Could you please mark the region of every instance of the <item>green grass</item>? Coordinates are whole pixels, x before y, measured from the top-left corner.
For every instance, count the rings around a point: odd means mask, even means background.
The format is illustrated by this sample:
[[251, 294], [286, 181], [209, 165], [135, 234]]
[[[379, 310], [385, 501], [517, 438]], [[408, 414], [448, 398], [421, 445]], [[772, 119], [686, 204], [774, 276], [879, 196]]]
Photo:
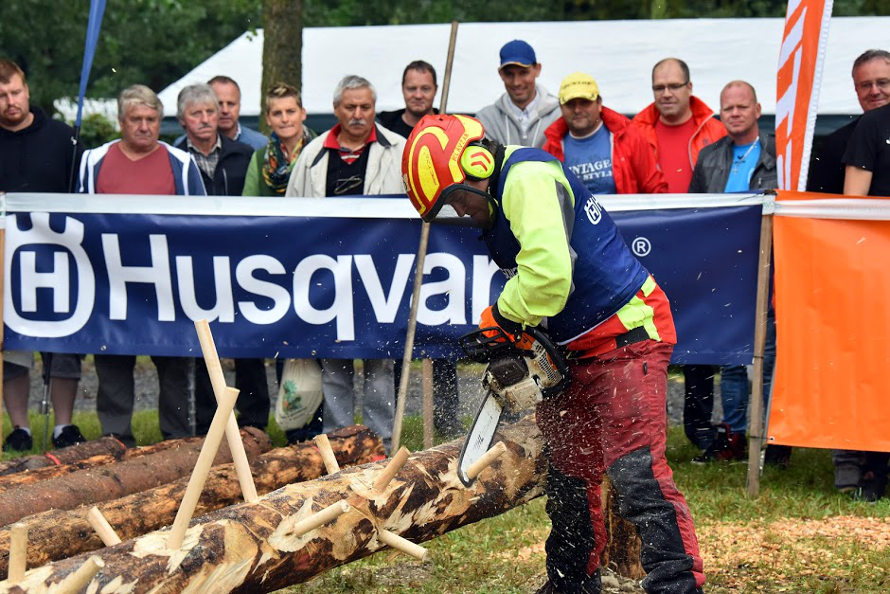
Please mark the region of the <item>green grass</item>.
[[[870, 518], [890, 519], [890, 498], [871, 504], [853, 501], [834, 490], [830, 451], [795, 448], [789, 469], [766, 468], [762, 475], [759, 498], [746, 496], [746, 464], [693, 465], [689, 460], [699, 452], [687, 442], [680, 427], [670, 430], [667, 453], [677, 484], [687, 498], [695, 520], [708, 579], [706, 590], [711, 593], [760, 592], [865, 593], [890, 592], [890, 522], [878, 526], [886, 536], [877, 544], [850, 533], [827, 530], [834, 524]], [[429, 549], [429, 561], [423, 563], [395, 552], [386, 552], [328, 571], [309, 582], [280, 591], [287, 594], [390, 593], [481, 593], [502, 594], [534, 592], [544, 578], [544, 554], [542, 544], [549, 530], [543, 497], [508, 513], [456, 530], [423, 545]], [[137, 443], [146, 444], [160, 440], [155, 411], [136, 412], [133, 423]], [[422, 423], [419, 417], [405, 418], [402, 442], [412, 451], [422, 450]], [[88, 438], [100, 437], [100, 428], [95, 413], [77, 413], [74, 420]], [[31, 422], [38, 454], [43, 427], [43, 416], [32, 413]], [[269, 426], [274, 445], [284, 445], [284, 434], [273, 422]], [[793, 534], [799, 527], [827, 520], [816, 533]], [[11, 429], [5, 421], [4, 435]], [[4, 460], [13, 456], [4, 452]]]

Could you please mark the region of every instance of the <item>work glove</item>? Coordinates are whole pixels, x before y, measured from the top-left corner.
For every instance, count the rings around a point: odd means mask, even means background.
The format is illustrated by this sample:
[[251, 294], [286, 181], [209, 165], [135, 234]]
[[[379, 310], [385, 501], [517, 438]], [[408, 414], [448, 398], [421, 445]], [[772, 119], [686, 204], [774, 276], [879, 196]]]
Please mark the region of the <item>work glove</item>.
[[[501, 340], [505, 339], [515, 343], [520, 340], [523, 333], [522, 324], [508, 319], [500, 313], [496, 303], [484, 309], [481, 315], [479, 327], [485, 337]], [[499, 330], [504, 334], [498, 333]]]

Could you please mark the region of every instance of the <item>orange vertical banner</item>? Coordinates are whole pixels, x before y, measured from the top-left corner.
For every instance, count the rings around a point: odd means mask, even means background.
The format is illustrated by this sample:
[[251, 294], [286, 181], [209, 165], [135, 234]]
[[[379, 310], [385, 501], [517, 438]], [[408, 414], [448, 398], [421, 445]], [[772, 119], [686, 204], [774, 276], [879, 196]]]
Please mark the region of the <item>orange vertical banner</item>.
[[822, 194], [779, 192], [774, 221], [775, 286], [777, 335], [777, 362], [766, 442], [811, 447], [882, 451], [890, 451], [890, 412], [888, 388], [890, 373], [890, 270], [885, 259], [890, 255], [890, 199], [845, 199]]
[[832, 0], [789, 0], [777, 71], [776, 140], [778, 188], [803, 191], [805, 187], [813, 133], [817, 110], [822, 68], [827, 41], [832, 4]]

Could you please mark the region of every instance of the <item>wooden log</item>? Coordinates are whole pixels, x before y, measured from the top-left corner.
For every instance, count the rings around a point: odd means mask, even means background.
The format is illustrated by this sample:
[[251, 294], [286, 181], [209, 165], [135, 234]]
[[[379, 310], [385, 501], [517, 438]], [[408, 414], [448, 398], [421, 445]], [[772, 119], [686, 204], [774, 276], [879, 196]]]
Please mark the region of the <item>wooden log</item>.
[[51, 466], [0, 476], [0, 494], [10, 489], [66, 475], [78, 471], [114, 463], [120, 460], [109, 454], [101, 454], [86, 459], [58, 466]]
[[[198, 458], [203, 440], [196, 440], [146, 456], [142, 456], [115, 464], [76, 472], [60, 477], [8, 490], [0, 495], [0, 525], [7, 525], [29, 515], [51, 509], [72, 509], [78, 506], [106, 501], [175, 481], [191, 472]], [[255, 457], [271, 448], [269, 436], [257, 428], [248, 427], [243, 430], [246, 449]], [[221, 448], [214, 462], [220, 464], [232, 461], [227, 448]]]
[[194, 437], [163, 441], [150, 445], [133, 448], [128, 448], [118, 440], [112, 437], [101, 438], [43, 454], [17, 458], [0, 463], [0, 487], [4, 490], [12, 485], [28, 484], [83, 469], [135, 458], [179, 447], [188, 443], [201, 443], [202, 437]]
[[[52, 510], [27, 517], [19, 522], [28, 527], [32, 544], [28, 551], [28, 566], [35, 567], [82, 553], [103, 549], [105, 545], [88, 521], [87, 514], [92, 505], [72, 510]], [[157, 530], [173, 522], [179, 501], [183, 498], [188, 479], [184, 476], [176, 482], [111, 501], [100, 503], [96, 506], [122, 540], [126, 540]], [[266, 452], [252, 462], [251, 469], [258, 492], [265, 495], [288, 484], [315, 479], [325, 474], [323, 462], [317, 449], [310, 441]], [[384, 449], [379, 436], [363, 426], [352, 426], [329, 434], [330, 443], [340, 464], [346, 466], [366, 463], [383, 457]], [[241, 493], [233, 463], [212, 468], [195, 514], [203, 514], [242, 502]], [[6, 577], [9, 564], [10, 530], [0, 528], [0, 580]]]
[[[542, 494], [546, 466], [542, 451], [542, 438], [532, 419], [527, 418], [498, 432], [508, 451], [483, 472], [469, 490], [462, 485], [455, 472], [461, 444], [458, 440], [413, 455], [383, 493], [373, 492], [373, 480], [385, 465], [381, 461], [343, 470], [339, 473], [304, 483], [289, 485], [260, 498], [258, 504], [243, 503], [197, 518], [187, 532], [182, 549], [172, 550], [166, 548], [167, 530], [156, 532], [104, 549], [103, 556], [106, 565], [90, 586], [95, 591], [132, 593], [201, 591], [250, 593], [269, 592], [305, 581], [328, 569], [371, 555], [387, 546], [378, 538], [378, 527], [417, 543], [524, 504]], [[19, 585], [23, 593], [42, 592], [83, 564], [86, 554], [31, 569]], [[278, 529], [290, 517], [311, 514], [343, 499], [353, 507], [334, 521], [299, 538]], [[355, 508], [353, 501], [364, 502], [364, 509]]]
[[110, 454], [118, 460], [122, 458], [127, 447], [118, 440], [111, 437], [102, 437], [102, 438], [81, 443], [42, 454], [22, 457], [0, 463], [0, 476], [51, 466], [57, 466], [74, 462], [102, 454]]

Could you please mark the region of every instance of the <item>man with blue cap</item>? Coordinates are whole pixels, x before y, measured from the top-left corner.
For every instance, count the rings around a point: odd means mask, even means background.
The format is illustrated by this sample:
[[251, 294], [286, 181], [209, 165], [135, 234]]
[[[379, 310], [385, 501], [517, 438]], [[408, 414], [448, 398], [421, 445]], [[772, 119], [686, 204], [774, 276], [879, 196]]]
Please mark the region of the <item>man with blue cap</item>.
[[528, 146], [540, 148], [545, 140], [544, 132], [551, 123], [561, 115], [558, 99], [535, 81], [540, 75], [542, 66], [537, 60], [534, 50], [526, 41], [514, 40], [505, 44], [500, 51], [500, 65], [498, 71], [507, 91], [493, 104], [483, 108], [475, 115], [484, 126], [487, 138], [505, 144]]

